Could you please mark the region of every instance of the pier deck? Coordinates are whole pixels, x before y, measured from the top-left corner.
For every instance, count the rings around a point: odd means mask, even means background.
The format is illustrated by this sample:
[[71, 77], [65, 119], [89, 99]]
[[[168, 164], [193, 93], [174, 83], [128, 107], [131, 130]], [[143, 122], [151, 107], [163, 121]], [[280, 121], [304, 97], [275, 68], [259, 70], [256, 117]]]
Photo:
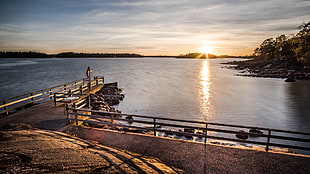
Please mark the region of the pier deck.
[[65, 112], [65, 108], [60, 106], [61, 107], [55, 107], [54, 102], [52, 101], [48, 101], [33, 106], [31, 107], [15, 113], [1, 119], [0, 122], [0, 127], [10, 123], [24, 123], [29, 124], [36, 128], [43, 129], [54, 130], [58, 130], [65, 126], [67, 122]]

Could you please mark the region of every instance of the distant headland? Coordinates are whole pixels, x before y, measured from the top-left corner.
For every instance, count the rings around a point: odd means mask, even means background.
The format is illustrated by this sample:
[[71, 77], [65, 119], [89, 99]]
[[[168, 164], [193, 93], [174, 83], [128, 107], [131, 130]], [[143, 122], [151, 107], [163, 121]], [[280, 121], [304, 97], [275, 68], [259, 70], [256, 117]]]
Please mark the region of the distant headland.
[[22, 51], [16, 52], [9, 52], [11, 51], [6, 52], [2, 51], [1, 53], [0, 51], [0, 58], [54, 58], [83, 58], [92, 57], [101, 58], [120, 57], [143, 57], [143, 56], [139, 54], [123, 53], [82, 53], [66, 52], [55, 54], [49, 54], [37, 52], [30, 51], [28, 52], [20, 52]]
[[147, 56], [136, 53], [84, 53], [66, 52], [54, 54], [48, 54], [39, 52], [29, 51], [19, 51], [15, 52], [9, 51], [0, 51], [0, 58], [144, 58], [142, 57], [149, 58], [182, 58], [197, 59], [201, 59], [222, 58], [251, 58], [255, 57], [253, 55], [247, 56], [239, 56], [223, 55], [219, 55], [200, 53], [191, 53], [181, 54], [177, 56], [165, 55], [149, 55]]

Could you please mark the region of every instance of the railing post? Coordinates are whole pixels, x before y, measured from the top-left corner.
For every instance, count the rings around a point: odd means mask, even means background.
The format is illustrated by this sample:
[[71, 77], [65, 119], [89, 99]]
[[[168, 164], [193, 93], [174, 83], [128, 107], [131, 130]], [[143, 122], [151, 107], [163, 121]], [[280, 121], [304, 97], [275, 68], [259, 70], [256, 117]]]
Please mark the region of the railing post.
[[99, 82], [97, 78], [96, 79], [96, 86], [99, 86]]
[[80, 86], [80, 94], [83, 95], [83, 87], [84, 83], [83, 81], [83, 85]]
[[153, 127], [154, 125], [153, 130], [153, 135], [156, 136], [156, 118], [153, 118], [153, 125], [154, 123]]
[[72, 121], [68, 119], [70, 119], [69, 113], [69, 109], [68, 104], [65, 104], [65, 110], [67, 117], [68, 124], [72, 123], [70, 122]]
[[76, 89], [77, 85], [76, 84], [76, 80], [74, 83], [74, 89]]
[[55, 92], [54, 94], [54, 100], [55, 108], [57, 105], [57, 97]]
[[69, 96], [67, 97], [72, 97], [73, 95], [71, 88], [70, 90], [69, 90], [67, 95]]
[[269, 148], [270, 140], [271, 132], [272, 131], [268, 129], [268, 134], [267, 141], [266, 150], [265, 148], [266, 152], [268, 152]]
[[205, 129], [206, 129], [204, 133], [205, 137], [204, 143], [206, 144], [207, 142], [207, 134], [208, 124], [206, 122]]
[[53, 90], [51, 89], [49, 89], [50, 101], [53, 97], [51, 96], [53, 95], [51, 91]]
[[67, 90], [66, 85], [66, 84], [64, 84], [64, 92], [66, 92], [66, 88]]
[[91, 89], [91, 79], [88, 84], [89, 91], [91, 91], [92, 87]]
[[88, 95], [87, 98], [88, 105], [88, 109], [92, 108], [91, 107], [90, 95]]
[[[7, 111], [5, 113], [7, 117], [9, 115], [9, 111], [7, 109], [9, 108], [6, 106], [4, 106], [4, 110]], [[3, 104], [6, 104], [5, 100], [4, 102], [3, 100]]]
[[33, 91], [31, 94], [32, 97], [31, 98], [31, 104], [34, 104]]
[[207, 173], [207, 133], [208, 125], [206, 122], [205, 128], [206, 130], [204, 132], [205, 137], [204, 142], [204, 173]]
[[[74, 113], [75, 119], [78, 119], [77, 112], [77, 110], [74, 110]], [[73, 103], [73, 108], [76, 109], [76, 105], [77, 104]], [[75, 121], [76, 125], [77, 127], [78, 125], [78, 121]]]

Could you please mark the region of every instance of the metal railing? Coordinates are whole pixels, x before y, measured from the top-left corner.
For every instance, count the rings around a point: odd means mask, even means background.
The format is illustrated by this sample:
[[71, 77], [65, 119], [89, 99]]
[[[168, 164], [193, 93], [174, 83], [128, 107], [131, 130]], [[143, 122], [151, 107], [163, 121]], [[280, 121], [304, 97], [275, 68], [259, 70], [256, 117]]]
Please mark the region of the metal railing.
[[[49, 88], [32, 92], [21, 95], [4, 100], [0, 101], [0, 114], [10, 115], [8, 114], [12, 111], [14, 111], [19, 110], [25, 107], [34, 105], [36, 103], [48, 100], [50, 100], [54, 99], [55, 104], [66, 98], [70, 95], [80, 95], [84, 93], [84, 92], [88, 90], [87, 85], [89, 84], [89, 80], [86, 78], [85, 78], [78, 80], [74, 81], [64, 84]], [[91, 81], [91, 86], [97, 86], [104, 83], [104, 78], [102, 77], [95, 77], [95, 79]]]
[[[169, 135], [175, 134], [173, 135], [188, 137], [196, 137], [202, 139], [202, 142], [207, 142], [207, 139], [226, 140], [232, 142], [237, 142], [253, 144], [265, 147], [265, 151], [268, 152], [271, 146], [276, 147], [310, 151], [310, 133], [267, 128], [249, 126], [225, 124], [209, 122], [174, 119], [139, 115], [125, 114], [110, 112], [104, 112], [95, 110], [83, 109], [78, 109], [82, 107], [73, 107], [73, 105], [67, 105], [67, 116], [69, 121], [75, 123], [85, 123], [99, 125], [107, 125], [120, 130], [133, 129], [134, 132], [147, 132], [151, 133], [155, 136], [157, 136], [159, 132]], [[241, 133], [238, 129], [249, 129], [261, 131], [261, 134], [247, 132], [243, 132], [242, 135], [255, 136], [254, 140], [247, 140], [236, 138], [236, 135]], [[301, 144], [303, 143], [308, 145], [304, 146], [296, 145], [296, 143]], [[80, 118], [81, 115], [84, 119]], [[86, 121], [85, 118], [89, 118]], [[223, 136], [224, 134], [229, 136]]]

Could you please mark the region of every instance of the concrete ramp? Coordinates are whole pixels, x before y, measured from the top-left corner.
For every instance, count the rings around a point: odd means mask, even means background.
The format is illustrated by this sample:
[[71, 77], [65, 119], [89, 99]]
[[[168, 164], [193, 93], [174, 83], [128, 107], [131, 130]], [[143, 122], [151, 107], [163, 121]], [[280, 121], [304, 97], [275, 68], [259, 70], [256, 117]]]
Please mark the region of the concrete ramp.
[[155, 158], [144, 156], [140, 154], [130, 152], [98, 144], [96, 142], [88, 141], [73, 137], [67, 134], [55, 131], [39, 130], [22, 130], [20, 131], [0, 131], [0, 173], [131, 173], [156, 173], [160, 174], [177, 173], [182, 172], [181, 170], [173, 169]]
[[256, 174], [265, 173], [273, 174], [284, 173], [310, 173], [310, 157], [299, 155], [279, 153], [274, 153], [262, 151], [236, 148], [231, 147], [207, 144], [184, 140], [180, 140], [163, 137], [155, 137], [150, 135], [125, 132], [121, 132], [105, 129], [81, 127], [71, 127], [70, 131], [75, 133], [80, 138], [97, 141], [107, 146], [120, 148], [139, 153], [144, 155], [157, 157], [169, 165], [174, 166], [183, 170], [187, 173], [191, 173], [195, 174], [200, 173], [237, 173], [235, 174], [246, 173]]

